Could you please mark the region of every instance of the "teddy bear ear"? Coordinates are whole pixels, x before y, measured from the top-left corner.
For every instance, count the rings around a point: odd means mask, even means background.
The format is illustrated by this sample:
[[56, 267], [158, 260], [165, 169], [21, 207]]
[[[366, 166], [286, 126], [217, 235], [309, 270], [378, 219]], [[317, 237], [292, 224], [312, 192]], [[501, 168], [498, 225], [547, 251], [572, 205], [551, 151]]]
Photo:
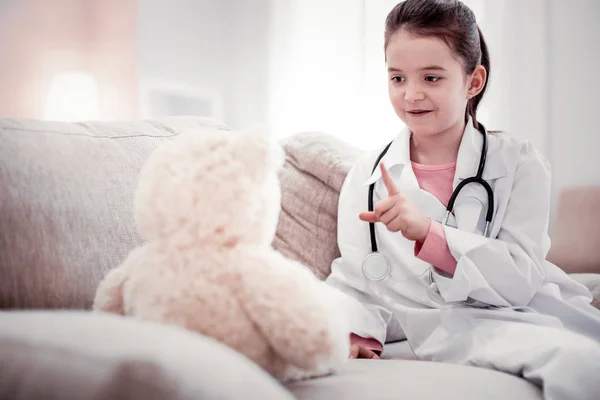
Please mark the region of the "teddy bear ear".
[[254, 179], [261, 181], [273, 171], [279, 170], [282, 166], [285, 158], [283, 149], [278, 143], [275, 137], [269, 129], [262, 127], [258, 127], [251, 130], [241, 133], [237, 140], [235, 153], [234, 157], [244, 165], [245, 172]]
[[240, 159], [251, 159], [256, 163], [261, 163], [265, 165], [274, 164], [279, 165], [282, 157], [281, 153], [282, 149], [272, 131], [264, 125], [260, 125], [244, 132], [241, 132], [236, 145], [236, 153]]
[[270, 143], [273, 139], [271, 131], [267, 126], [263, 124], [259, 124], [246, 131], [245, 133], [250, 140], [256, 140], [265, 143]]
[[267, 146], [265, 156], [267, 157], [271, 164], [278, 168], [282, 166], [285, 160], [285, 153], [281, 144], [278, 136], [275, 131], [274, 131], [266, 125], [260, 125], [254, 128], [253, 134], [260, 138]]

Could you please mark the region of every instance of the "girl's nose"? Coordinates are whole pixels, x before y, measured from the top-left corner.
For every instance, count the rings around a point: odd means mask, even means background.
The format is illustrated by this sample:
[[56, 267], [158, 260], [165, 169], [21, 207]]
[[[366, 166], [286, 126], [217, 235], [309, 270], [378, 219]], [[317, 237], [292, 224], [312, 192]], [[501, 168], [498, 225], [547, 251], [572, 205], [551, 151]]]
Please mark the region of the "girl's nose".
[[424, 93], [418, 85], [414, 85], [407, 84], [406, 89], [404, 97], [405, 101], [412, 103], [423, 100], [425, 98], [425, 94]]

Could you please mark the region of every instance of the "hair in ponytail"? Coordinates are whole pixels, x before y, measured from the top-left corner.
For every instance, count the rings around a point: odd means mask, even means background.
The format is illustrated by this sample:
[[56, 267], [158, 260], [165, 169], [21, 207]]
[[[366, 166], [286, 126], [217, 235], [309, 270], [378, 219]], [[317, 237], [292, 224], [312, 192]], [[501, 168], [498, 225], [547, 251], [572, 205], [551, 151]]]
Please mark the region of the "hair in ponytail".
[[465, 119], [469, 114], [475, 127], [479, 127], [476, 116], [478, 107], [484, 96], [490, 76], [490, 58], [486, 42], [482, 33], [478, 26], [473, 11], [459, 0], [406, 0], [396, 5], [387, 16], [385, 30], [385, 50], [388, 45], [391, 36], [399, 30], [404, 30], [422, 36], [433, 36], [441, 39], [459, 56], [462, 61], [467, 75], [471, 74], [478, 65], [482, 65], [486, 70], [487, 77], [483, 88], [480, 93], [469, 100], [467, 105]]

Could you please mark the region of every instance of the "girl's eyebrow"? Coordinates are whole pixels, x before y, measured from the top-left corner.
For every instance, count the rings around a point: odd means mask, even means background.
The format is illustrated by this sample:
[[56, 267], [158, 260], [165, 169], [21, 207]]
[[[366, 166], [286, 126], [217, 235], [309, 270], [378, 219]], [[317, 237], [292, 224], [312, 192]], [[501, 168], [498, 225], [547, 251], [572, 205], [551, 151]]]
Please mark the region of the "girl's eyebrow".
[[437, 71], [446, 71], [446, 69], [441, 66], [436, 65], [433, 65], [422, 68], [421, 70], [425, 70], [430, 71], [430, 70]]
[[[422, 71], [446, 71], [446, 69], [438, 65], [431, 65], [420, 69]], [[388, 72], [403, 72], [401, 69], [393, 67], [388, 67]]]

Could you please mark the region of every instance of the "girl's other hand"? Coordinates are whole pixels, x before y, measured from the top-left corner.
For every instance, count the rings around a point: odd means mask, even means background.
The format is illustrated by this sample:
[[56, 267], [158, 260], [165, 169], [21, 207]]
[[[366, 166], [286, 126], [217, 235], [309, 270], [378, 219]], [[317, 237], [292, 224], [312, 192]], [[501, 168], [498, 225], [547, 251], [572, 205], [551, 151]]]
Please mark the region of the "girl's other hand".
[[381, 358], [374, 352], [374, 351], [367, 348], [359, 345], [360, 344], [352, 344], [350, 349], [350, 353], [349, 357], [352, 358], [377, 359]]

